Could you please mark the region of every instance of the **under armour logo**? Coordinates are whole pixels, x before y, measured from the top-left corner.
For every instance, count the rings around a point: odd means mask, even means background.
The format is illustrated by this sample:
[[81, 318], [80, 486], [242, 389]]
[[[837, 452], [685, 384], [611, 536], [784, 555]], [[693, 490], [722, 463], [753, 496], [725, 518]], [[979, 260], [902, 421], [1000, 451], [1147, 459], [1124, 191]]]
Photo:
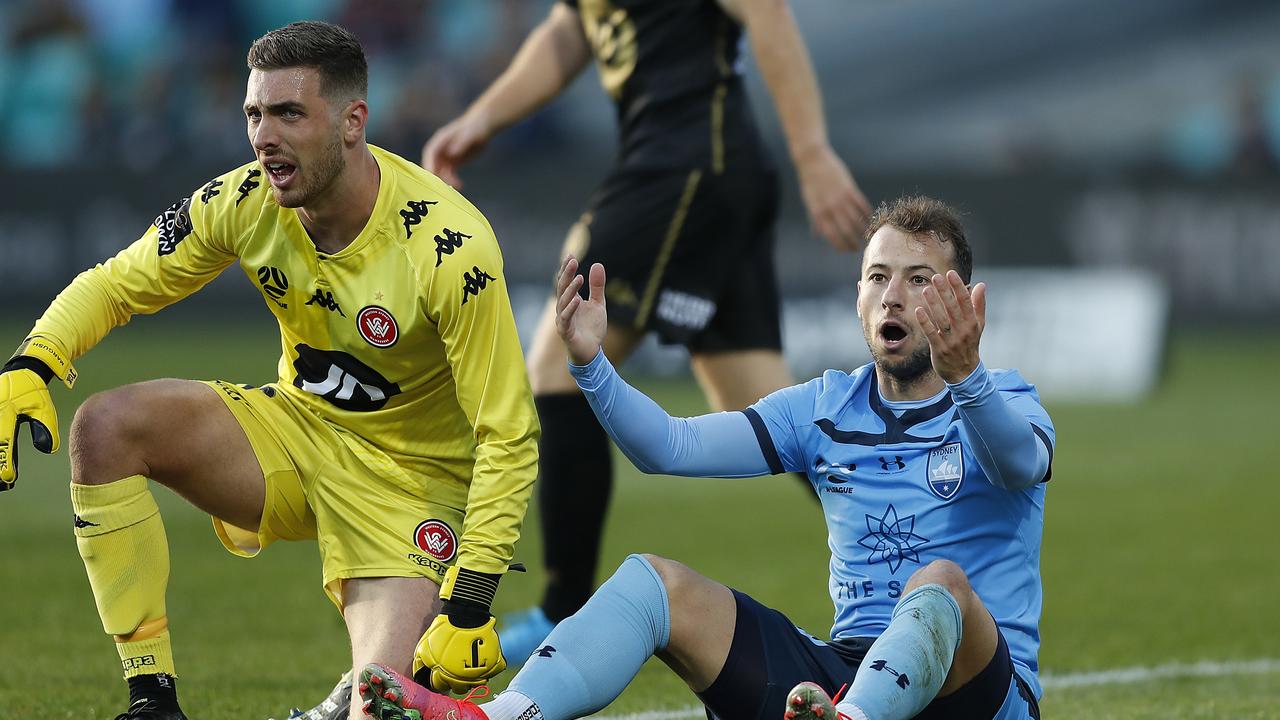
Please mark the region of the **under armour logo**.
[[873, 661], [870, 666], [872, 670], [889, 672], [896, 677], [895, 683], [901, 688], [906, 689], [910, 684], [908, 676], [904, 673], [900, 673], [887, 665], [886, 660], [881, 659]]
[[541, 648], [535, 651], [539, 657], [548, 658], [552, 657], [552, 654], [557, 650], [552, 646], [546, 645]]
[[434, 238], [436, 245], [436, 253], [437, 257], [436, 268], [442, 264], [442, 255], [452, 255], [455, 250], [462, 247], [464, 239], [469, 239], [473, 236], [445, 228], [442, 231], [443, 235], [437, 234]]
[[257, 188], [260, 184], [255, 178], [261, 176], [261, 170], [250, 168], [246, 177], [237, 189], [239, 196], [235, 203], [237, 206], [246, 198], [253, 189]]
[[332, 292], [322, 290], [317, 288], [313, 297], [306, 302], [305, 305], [317, 305], [328, 310], [338, 312], [342, 317], [346, 317], [339, 305], [334, 298]]
[[423, 217], [428, 215], [430, 206], [438, 204], [436, 201], [424, 201], [426, 200], [414, 201], [407, 201], [407, 209], [400, 211], [406, 232], [406, 238], [412, 237], [412, 227], [421, 223]]
[[461, 304], [465, 305], [469, 297], [477, 295], [482, 290], [486, 288], [488, 281], [496, 281], [496, 278], [479, 269], [478, 266], [473, 266], [472, 271], [474, 276], [470, 273], [464, 273], [464, 296]]
[[883, 457], [878, 458], [883, 471], [891, 471], [891, 464], [895, 470], [903, 470], [906, 466], [903, 460], [902, 456], [895, 456], [891, 459], [887, 459]]
[[220, 190], [216, 189], [224, 183], [219, 180], [212, 180], [202, 189], [201, 199], [204, 204], [208, 204], [211, 198], [220, 194]]

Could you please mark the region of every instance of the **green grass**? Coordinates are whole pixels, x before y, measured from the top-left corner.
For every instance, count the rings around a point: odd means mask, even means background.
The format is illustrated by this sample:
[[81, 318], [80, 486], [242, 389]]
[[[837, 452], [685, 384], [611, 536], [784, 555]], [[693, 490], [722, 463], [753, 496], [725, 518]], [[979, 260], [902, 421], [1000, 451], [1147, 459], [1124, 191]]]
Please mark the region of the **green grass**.
[[[1273, 517], [1280, 500], [1274, 428], [1264, 414], [1280, 402], [1276, 371], [1280, 336], [1241, 344], [1238, 335], [1198, 334], [1175, 339], [1163, 388], [1149, 400], [1133, 406], [1049, 404], [1059, 433], [1054, 478], [1049, 488], [1043, 562], [1045, 594], [1041, 663], [1048, 672], [1069, 673], [1165, 663], [1280, 657], [1279, 563], [1280, 526]], [[173, 556], [169, 608], [185, 706], [195, 720], [255, 720], [322, 697], [348, 661], [344, 625], [321, 591], [317, 552], [313, 544], [280, 544], [250, 562], [223, 552], [205, 518], [166, 490], [158, 489]], [[112, 717], [125, 704], [114, 649], [101, 630], [71, 531], [66, 454], [43, 457], [26, 446], [18, 491], [0, 496], [0, 599], [7, 621], [0, 630], [0, 719]], [[825, 533], [815, 507], [793, 480], [708, 481], [642, 477], [623, 462], [601, 566], [605, 574], [630, 552], [645, 551], [675, 557], [776, 607], [816, 634], [825, 634], [832, 617], [826, 597]], [[153, 377], [170, 376], [262, 382], [273, 378], [278, 343], [262, 320], [250, 328], [144, 320], [117, 332], [79, 364], [83, 379], [74, 391], [55, 390], [65, 432], [76, 405], [93, 391]], [[1259, 674], [1049, 691], [1043, 702], [1046, 717], [1161, 718], [1280, 718], [1280, 674]], [[652, 661], [609, 713], [688, 706], [694, 699], [664, 666]], [[506, 578], [497, 610], [524, 608], [537, 597], [541, 581], [534, 512], [518, 552], [532, 572]], [[688, 380], [639, 383], [675, 414], [701, 412], [702, 400]], [[25, 328], [9, 327], [14, 342]]]

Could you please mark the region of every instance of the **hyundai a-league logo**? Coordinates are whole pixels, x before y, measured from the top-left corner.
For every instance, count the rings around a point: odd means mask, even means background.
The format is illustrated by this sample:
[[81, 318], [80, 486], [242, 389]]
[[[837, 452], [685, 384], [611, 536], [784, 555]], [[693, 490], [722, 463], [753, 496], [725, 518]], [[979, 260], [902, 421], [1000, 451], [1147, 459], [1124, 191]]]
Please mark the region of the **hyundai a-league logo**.
[[392, 347], [398, 339], [398, 327], [394, 318], [387, 309], [374, 305], [363, 307], [357, 315], [356, 324], [361, 335], [367, 342], [375, 347], [382, 348]]
[[915, 514], [899, 518], [894, 505], [889, 505], [883, 516], [865, 515], [868, 532], [858, 541], [859, 545], [871, 551], [868, 557], [868, 564], [883, 562], [888, 564], [891, 572], [895, 573], [904, 561], [909, 561], [919, 564], [920, 560], [917, 549], [929, 540], [914, 533]]
[[927, 466], [927, 481], [931, 490], [935, 495], [944, 500], [950, 500], [956, 495], [963, 481], [964, 462], [961, 442], [945, 444], [930, 451]]
[[414, 541], [417, 547], [432, 557], [442, 562], [449, 562], [456, 556], [458, 544], [454, 531], [443, 521], [436, 519], [432, 519], [420, 523], [414, 531]]

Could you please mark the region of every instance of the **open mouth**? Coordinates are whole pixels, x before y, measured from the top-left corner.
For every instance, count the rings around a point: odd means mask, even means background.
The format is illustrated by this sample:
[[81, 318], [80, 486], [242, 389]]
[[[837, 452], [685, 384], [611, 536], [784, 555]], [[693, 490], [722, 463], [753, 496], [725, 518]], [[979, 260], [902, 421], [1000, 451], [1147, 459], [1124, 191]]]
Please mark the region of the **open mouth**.
[[296, 173], [297, 167], [284, 161], [264, 163], [263, 165], [273, 186], [282, 189], [289, 184]]
[[895, 320], [886, 320], [880, 325], [879, 334], [886, 348], [893, 349], [903, 344], [908, 336], [907, 328], [901, 323]]

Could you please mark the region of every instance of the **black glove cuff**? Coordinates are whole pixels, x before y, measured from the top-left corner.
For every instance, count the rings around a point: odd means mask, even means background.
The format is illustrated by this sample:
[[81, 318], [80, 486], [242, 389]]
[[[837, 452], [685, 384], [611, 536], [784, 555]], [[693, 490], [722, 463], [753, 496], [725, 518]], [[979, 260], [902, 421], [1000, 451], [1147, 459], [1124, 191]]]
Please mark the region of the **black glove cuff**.
[[443, 600], [442, 605], [442, 611], [448, 618], [450, 623], [455, 627], [463, 629], [470, 629], [480, 627], [489, 621], [491, 615], [488, 608], [463, 600]]
[[490, 608], [497, 590], [500, 575], [477, 572], [464, 568], [459, 568], [449, 599], [444, 600], [443, 611], [455, 627], [464, 628], [478, 627], [486, 623], [490, 616]]
[[12, 370], [27, 369], [34, 372], [48, 385], [55, 377], [55, 373], [45, 363], [38, 359], [28, 356], [19, 355], [12, 358], [0, 368], [0, 372], [7, 372]]

